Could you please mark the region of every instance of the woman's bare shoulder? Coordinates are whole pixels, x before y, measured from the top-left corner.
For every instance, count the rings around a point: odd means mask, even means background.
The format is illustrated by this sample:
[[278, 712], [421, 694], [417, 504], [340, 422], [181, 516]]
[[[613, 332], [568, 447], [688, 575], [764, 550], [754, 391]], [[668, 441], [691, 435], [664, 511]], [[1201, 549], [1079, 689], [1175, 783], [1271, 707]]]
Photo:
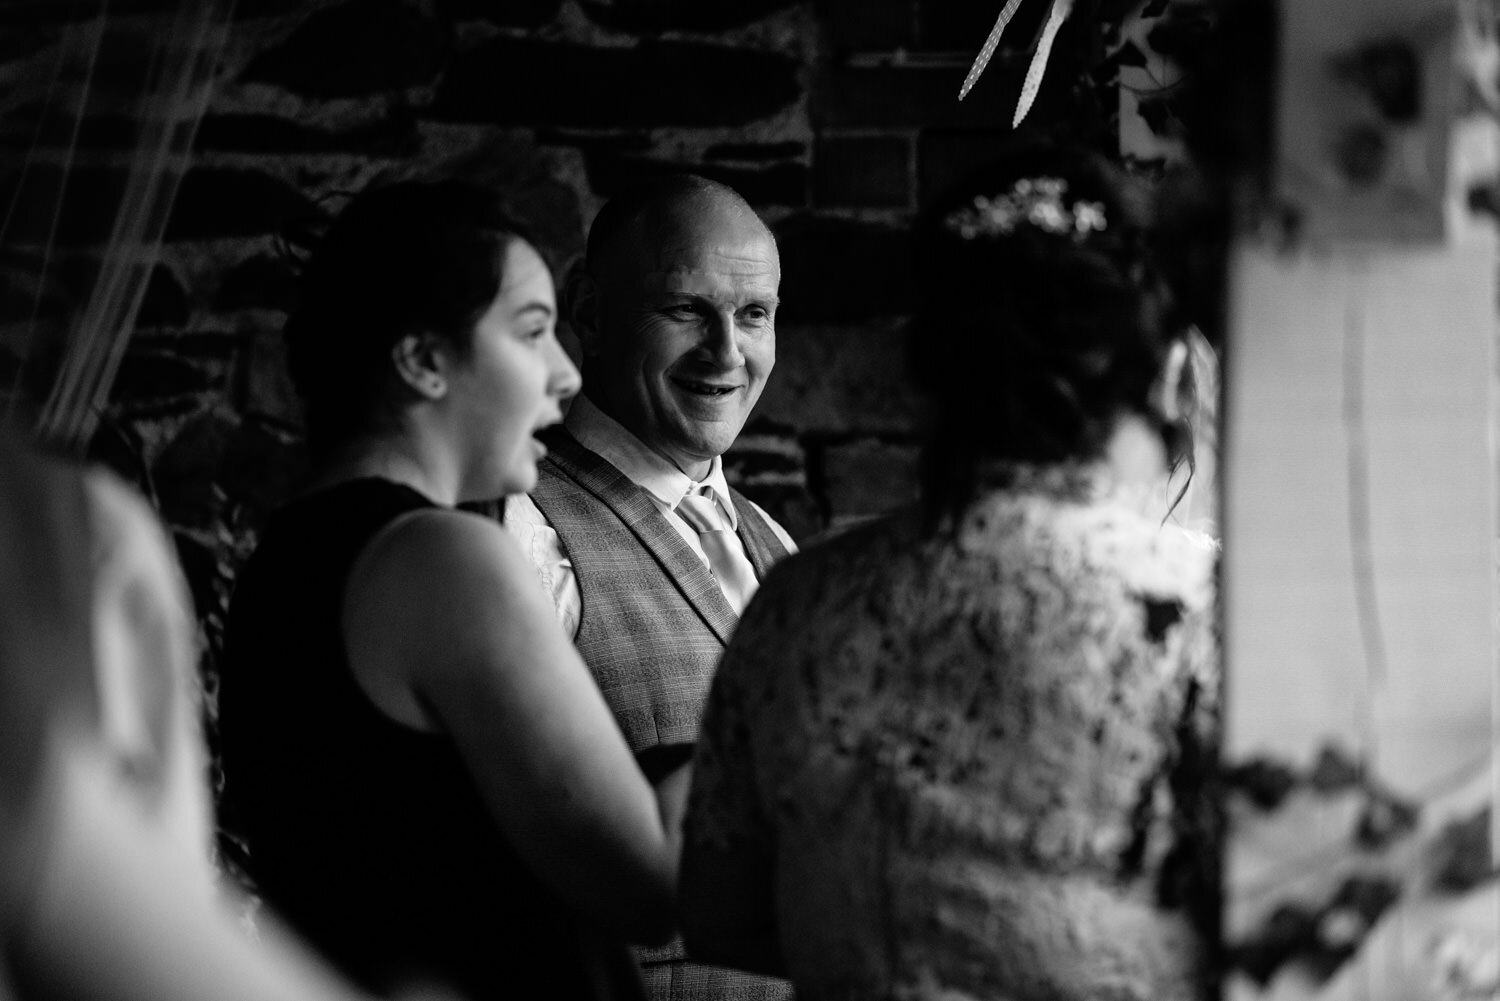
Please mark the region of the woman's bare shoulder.
[[343, 630], [355, 673], [370, 685], [395, 685], [399, 691], [419, 683], [418, 675], [429, 678], [490, 658], [496, 649], [529, 631], [527, 625], [546, 620], [547, 606], [534, 570], [503, 526], [482, 516], [445, 509], [426, 509], [401, 516], [374, 538], [354, 565], [344, 599]]
[[368, 544], [354, 567], [353, 577], [365, 590], [394, 590], [424, 604], [442, 604], [453, 600], [470, 584], [486, 585], [532, 579], [536, 576], [512, 537], [494, 520], [468, 512], [431, 508], [410, 512], [393, 521]]

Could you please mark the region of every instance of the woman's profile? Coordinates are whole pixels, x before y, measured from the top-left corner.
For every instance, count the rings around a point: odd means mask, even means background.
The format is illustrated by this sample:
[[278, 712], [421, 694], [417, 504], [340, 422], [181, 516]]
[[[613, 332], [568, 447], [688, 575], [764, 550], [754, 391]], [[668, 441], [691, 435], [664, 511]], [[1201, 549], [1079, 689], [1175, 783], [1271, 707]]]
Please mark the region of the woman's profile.
[[914, 376], [933, 401], [922, 506], [848, 532], [779, 565], [747, 611], [716, 677], [694, 768], [682, 863], [682, 923], [689, 951], [705, 960], [790, 976], [802, 1001], [854, 998], [1156, 999], [1206, 997], [1214, 895], [1213, 817], [1202, 792], [1215, 730], [1217, 684], [1211, 624], [1212, 548], [1147, 512], [1176, 441], [1181, 327], [1145, 246], [1144, 222], [1125, 182], [1098, 158], [1076, 149], [1021, 147], [934, 207], [919, 232], [921, 299], [911, 342]]
[[490, 193], [460, 184], [407, 182], [356, 196], [312, 252], [286, 332], [289, 368], [302, 397], [317, 474], [308, 489], [274, 516], [237, 583], [229, 619], [221, 704], [226, 790], [249, 848], [249, 872], [269, 902], [356, 980], [380, 991], [413, 979], [436, 981], [474, 999], [631, 997], [640, 989], [625, 941], [663, 941], [670, 933], [683, 775], [669, 776], [656, 791], [640, 773], [591, 677], [560, 629], [528, 561], [496, 521], [454, 509], [455, 505], [528, 490], [543, 450], [533, 433], [555, 421], [580, 380], [555, 338], [556, 303], [549, 268]]

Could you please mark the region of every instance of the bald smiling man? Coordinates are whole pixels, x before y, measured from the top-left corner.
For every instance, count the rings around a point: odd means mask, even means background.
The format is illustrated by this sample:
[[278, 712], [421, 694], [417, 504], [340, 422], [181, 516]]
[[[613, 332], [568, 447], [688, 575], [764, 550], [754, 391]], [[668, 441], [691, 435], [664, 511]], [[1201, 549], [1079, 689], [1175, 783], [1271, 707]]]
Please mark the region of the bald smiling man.
[[[532, 561], [649, 779], [660, 781], [689, 760], [715, 667], [746, 603], [770, 565], [796, 548], [783, 528], [725, 481], [721, 456], [734, 443], [774, 367], [779, 258], [773, 235], [740, 195], [723, 185], [690, 175], [675, 175], [623, 193], [604, 206], [591, 228], [584, 270], [568, 292], [569, 317], [583, 349], [583, 388], [562, 427], [541, 435], [548, 449], [531, 496], [510, 498], [504, 521]], [[637, 950], [651, 1001], [758, 1001], [791, 997], [789, 984], [687, 962], [679, 941], [663, 948]]]

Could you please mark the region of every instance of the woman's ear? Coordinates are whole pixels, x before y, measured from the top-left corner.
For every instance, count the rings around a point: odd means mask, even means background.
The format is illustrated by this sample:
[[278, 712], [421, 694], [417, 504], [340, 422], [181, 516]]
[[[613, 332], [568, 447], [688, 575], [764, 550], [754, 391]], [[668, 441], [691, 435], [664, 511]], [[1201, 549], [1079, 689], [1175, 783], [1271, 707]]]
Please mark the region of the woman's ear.
[[1189, 355], [1188, 345], [1183, 339], [1173, 340], [1169, 349], [1155, 388], [1152, 401], [1159, 415], [1169, 423], [1183, 418], [1190, 400], [1184, 398], [1191, 389], [1191, 383], [1184, 385], [1184, 374], [1192, 375], [1187, 370]]
[[443, 360], [433, 337], [428, 333], [404, 335], [392, 348], [392, 361], [399, 376], [411, 389], [424, 398], [432, 400], [441, 398], [447, 391]]

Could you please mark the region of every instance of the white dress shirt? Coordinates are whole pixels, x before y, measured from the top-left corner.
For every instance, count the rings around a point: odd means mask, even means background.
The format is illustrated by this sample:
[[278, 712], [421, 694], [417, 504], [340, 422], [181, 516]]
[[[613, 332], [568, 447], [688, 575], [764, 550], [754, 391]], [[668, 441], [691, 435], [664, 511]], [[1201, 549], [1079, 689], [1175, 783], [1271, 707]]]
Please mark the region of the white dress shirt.
[[[732, 532], [738, 530], [738, 516], [732, 504], [720, 457], [713, 458], [707, 477], [697, 482], [640, 441], [637, 437], [581, 395], [574, 399], [565, 422], [566, 429], [585, 447], [604, 458], [644, 490], [705, 566], [709, 565], [697, 531], [675, 512], [681, 497], [705, 485], [711, 488], [718, 506]], [[581, 594], [573, 567], [553, 527], [528, 495], [514, 495], [507, 499], [504, 524], [537, 569], [541, 583], [551, 597], [565, 634], [576, 637], [581, 614]], [[795, 543], [780, 525], [751, 502], [789, 552], [796, 552]], [[732, 544], [743, 545], [736, 534]]]

